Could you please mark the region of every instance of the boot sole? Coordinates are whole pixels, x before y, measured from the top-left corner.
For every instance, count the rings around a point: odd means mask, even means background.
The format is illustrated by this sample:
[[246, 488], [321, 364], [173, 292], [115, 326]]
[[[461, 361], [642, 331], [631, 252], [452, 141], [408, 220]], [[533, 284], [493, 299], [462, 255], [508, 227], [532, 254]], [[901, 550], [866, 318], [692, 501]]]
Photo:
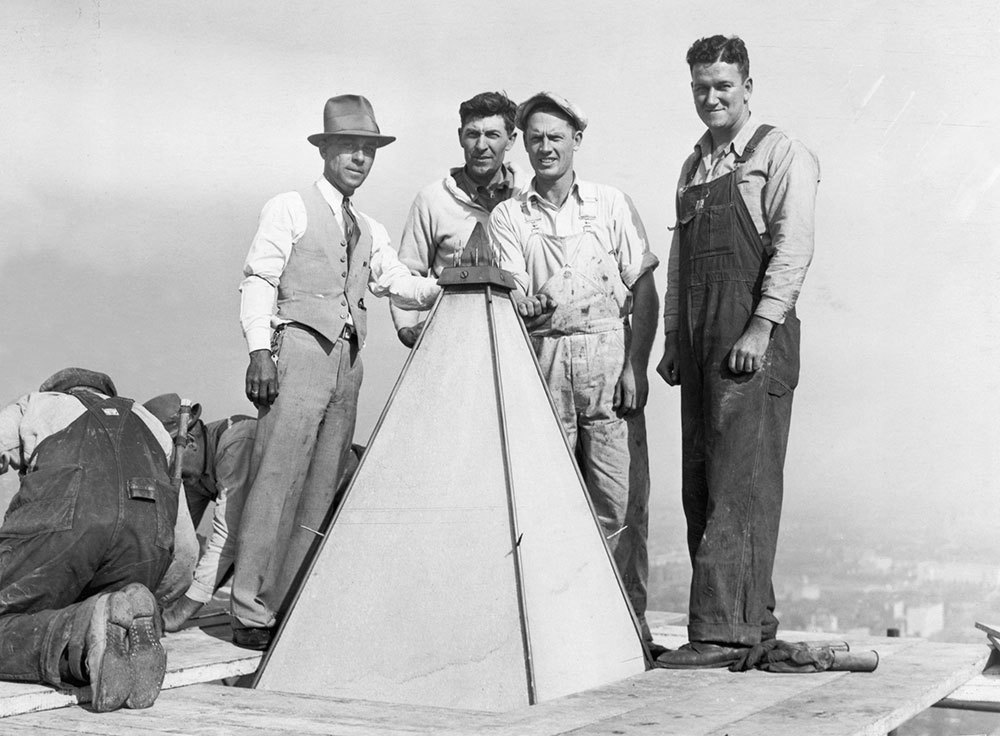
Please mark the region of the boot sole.
[[95, 638], [88, 652], [88, 662], [91, 668], [92, 708], [98, 712], [105, 712], [117, 709], [127, 700], [132, 690], [133, 670], [129, 653], [128, 634], [133, 618], [129, 597], [119, 591], [103, 597], [98, 600], [91, 618], [91, 627], [97, 627], [103, 635]]
[[125, 706], [132, 709], [141, 709], [150, 707], [155, 701], [160, 691], [166, 670], [166, 654], [161, 644], [155, 621], [157, 613], [157, 605], [154, 597], [150, 591], [141, 585], [129, 585], [121, 592], [128, 596], [132, 611], [132, 620], [127, 630], [127, 634], [132, 675], [130, 692], [124, 702]]

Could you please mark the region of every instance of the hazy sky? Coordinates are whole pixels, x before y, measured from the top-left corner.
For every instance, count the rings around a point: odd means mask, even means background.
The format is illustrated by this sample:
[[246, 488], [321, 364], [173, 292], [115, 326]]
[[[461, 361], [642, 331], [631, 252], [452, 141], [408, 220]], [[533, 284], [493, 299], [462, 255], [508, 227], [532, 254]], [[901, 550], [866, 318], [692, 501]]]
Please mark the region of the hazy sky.
[[[855, 515], [882, 514], [891, 533], [895, 516], [997, 521], [1000, 309], [997, 302], [1000, 151], [996, 134], [1000, 106], [1000, 8], [995, 1], [702, 3], [688, 2], [366, 2], [8, 2], [0, 5], [0, 223], [0, 299], [5, 327], [0, 342], [0, 401], [12, 400], [64, 365], [86, 365], [112, 374], [123, 394], [141, 399], [173, 390], [202, 402], [208, 419], [252, 409], [241, 393], [247, 357], [237, 318], [240, 270], [262, 203], [278, 192], [300, 188], [318, 177], [322, 163], [305, 136], [321, 130], [323, 102], [334, 93], [363, 93], [373, 102], [381, 128], [399, 141], [382, 150], [356, 201], [398, 237], [414, 192], [462, 160], [456, 137], [458, 102], [486, 89], [504, 89], [517, 100], [547, 88], [576, 101], [592, 118], [576, 163], [580, 176], [620, 187], [632, 196], [646, 224], [655, 253], [666, 262], [677, 169], [702, 130], [691, 102], [684, 53], [694, 38], [719, 32], [741, 34], [751, 50], [754, 118], [783, 126], [817, 152], [822, 165], [815, 258], [798, 305], [803, 328], [802, 379], [796, 394], [787, 470], [786, 519], [839, 510]], [[656, 526], [680, 516], [678, 396], [651, 373], [650, 426]], [[366, 440], [407, 354], [396, 340], [384, 300], [373, 300], [358, 437]], [[519, 143], [512, 159], [527, 165]]]

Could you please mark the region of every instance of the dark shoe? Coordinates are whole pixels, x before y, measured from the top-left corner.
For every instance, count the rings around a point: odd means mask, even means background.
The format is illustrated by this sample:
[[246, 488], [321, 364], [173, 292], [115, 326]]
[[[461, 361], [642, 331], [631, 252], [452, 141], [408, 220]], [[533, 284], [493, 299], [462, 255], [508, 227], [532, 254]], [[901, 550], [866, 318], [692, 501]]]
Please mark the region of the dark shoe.
[[679, 648], [665, 653], [656, 658], [655, 666], [672, 669], [691, 669], [720, 668], [728, 666], [740, 658], [747, 648], [740, 646], [729, 646], [706, 642], [693, 641], [683, 645]]
[[99, 596], [94, 607], [86, 635], [86, 661], [91, 685], [92, 707], [96, 712], [107, 712], [125, 705], [131, 708], [145, 708], [152, 705], [159, 693], [166, 667], [166, 655], [159, 640], [161, 634], [155, 624], [157, 605], [152, 593], [141, 584], [133, 584], [120, 591]]
[[262, 651], [266, 650], [270, 645], [273, 635], [273, 629], [269, 628], [247, 627], [233, 627], [233, 643], [242, 648], [253, 650]]
[[149, 708], [155, 701], [160, 691], [166, 670], [166, 654], [160, 641], [163, 633], [162, 621], [154, 595], [144, 586], [135, 582], [125, 587], [120, 593], [128, 596], [132, 611], [132, 621], [128, 631], [129, 650], [133, 671], [133, 680], [130, 694], [125, 702], [126, 707], [133, 709]]
[[661, 655], [671, 650], [666, 647], [651, 641], [647, 641], [646, 644], [651, 657], [654, 661]]

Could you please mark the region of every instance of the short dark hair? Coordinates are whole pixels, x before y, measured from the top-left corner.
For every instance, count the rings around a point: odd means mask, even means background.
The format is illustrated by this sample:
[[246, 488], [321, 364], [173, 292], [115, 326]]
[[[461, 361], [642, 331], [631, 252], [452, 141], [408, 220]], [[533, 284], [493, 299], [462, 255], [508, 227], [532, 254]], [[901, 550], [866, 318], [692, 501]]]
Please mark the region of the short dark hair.
[[727, 37], [722, 35], [715, 35], [702, 38], [694, 42], [687, 52], [686, 60], [690, 69], [699, 64], [710, 65], [719, 62], [735, 64], [743, 79], [748, 79], [750, 72], [750, 63], [748, 54], [744, 41], [738, 36]]
[[459, 109], [460, 123], [463, 127], [469, 120], [485, 118], [497, 115], [502, 117], [508, 134], [513, 133], [517, 105], [502, 92], [483, 92], [461, 103]]

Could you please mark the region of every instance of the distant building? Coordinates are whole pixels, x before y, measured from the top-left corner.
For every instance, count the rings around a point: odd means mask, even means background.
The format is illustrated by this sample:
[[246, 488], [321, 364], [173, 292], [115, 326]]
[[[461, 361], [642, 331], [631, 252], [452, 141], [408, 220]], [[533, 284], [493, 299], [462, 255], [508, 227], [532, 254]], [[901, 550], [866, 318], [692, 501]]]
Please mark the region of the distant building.
[[918, 563], [916, 569], [917, 581], [923, 583], [932, 582], [984, 586], [1000, 586], [1000, 566], [994, 564], [959, 562], [937, 562], [929, 561]]

